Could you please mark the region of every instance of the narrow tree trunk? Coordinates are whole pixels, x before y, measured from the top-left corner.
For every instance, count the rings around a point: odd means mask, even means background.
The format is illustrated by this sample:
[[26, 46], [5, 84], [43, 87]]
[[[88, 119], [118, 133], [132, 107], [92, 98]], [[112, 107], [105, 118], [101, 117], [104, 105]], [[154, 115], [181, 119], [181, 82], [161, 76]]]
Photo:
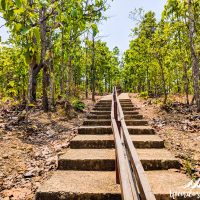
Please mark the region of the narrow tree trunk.
[[85, 84], [85, 95], [87, 100], [88, 98], [88, 83], [89, 85], [88, 78], [88, 49], [86, 45], [85, 49], [86, 47], [86, 56], [85, 65], [86, 65], [85, 72], [85, 79], [86, 77]]
[[36, 65], [36, 61], [35, 56], [33, 56], [29, 67], [29, 76], [28, 91], [28, 102], [29, 104], [34, 102], [35, 100], [36, 102], [36, 87], [35, 85], [36, 81], [35, 79], [33, 70], [35, 65]]
[[54, 69], [53, 60], [51, 60], [50, 63], [51, 68], [50, 77], [50, 104], [53, 109], [54, 109], [55, 105], [55, 78]]
[[184, 82], [184, 89], [186, 97], [186, 102], [188, 106], [189, 104], [189, 80], [187, 72], [187, 67], [186, 63], [183, 64], [184, 76], [183, 78]]
[[[72, 36], [71, 36], [70, 37], [69, 47], [70, 45], [71, 49], [68, 48], [68, 52], [67, 53], [68, 57], [67, 62], [67, 73], [66, 88], [66, 98], [68, 101], [72, 93], [72, 83], [73, 79], [72, 66], [72, 55], [71, 57], [72, 49], [74, 47], [71, 47], [72, 45], [73, 39], [72, 41]], [[70, 34], [70, 36], [72, 33], [71, 34], [72, 30], [71, 29]]]
[[164, 71], [162, 63], [163, 62], [159, 59], [158, 59], [161, 71], [161, 75], [163, 86], [164, 93], [164, 97], [163, 104], [166, 104], [167, 103], [167, 99], [168, 95], [167, 94], [166, 83]]
[[40, 71], [42, 67], [42, 66], [37, 64], [36, 61], [36, 55], [33, 55], [29, 68], [29, 75], [28, 92], [28, 101], [29, 103], [33, 103], [36, 102], [36, 97], [37, 81], [37, 76]]
[[62, 44], [61, 47], [62, 45], [61, 50], [61, 58], [60, 73], [60, 94], [63, 95], [64, 93], [64, 79], [63, 81], [64, 77], [64, 27], [62, 28], [61, 41]]
[[68, 63], [67, 64], [68, 70], [67, 85], [67, 99], [69, 99], [70, 95], [71, 97], [72, 91], [72, 64], [71, 57], [69, 54], [68, 59]]
[[189, 23], [189, 31], [190, 47], [192, 62], [193, 81], [194, 91], [195, 98], [197, 106], [197, 112], [200, 112], [200, 98], [199, 81], [199, 62], [195, 48], [195, 46], [193, 38], [196, 31], [195, 32], [194, 23], [194, 17], [192, 13], [192, 1], [190, 0], [188, 0], [188, 5]]
[[22, 100], [25, 104], [26, 100], [26, 91], [25, 86], [26, 84], [25, 77], [23, 74], [22, 79]]
[[43, 94], [42, 103], [44, 111], [47, 112], [49, 108], [48, 97], [48, 91], [47, 93], [48, 87], [48, 72], [47, 63], [45, 62], [46, 48], [46, 23], [45, 18], [46, 8], [44, 7], [43, 6], [40, 10], [40, 28], [41, 46], [41, 64], [43, 67], [43, 72], [42, 81], [43, 85], [42, 88]]
[[150, 86], [149, 73], [149, 67], [147, 65], [147, 73], [146, 71], [147, 75], [146, 73], [147, 79], [147, 86], [148, 96], [150, 96]]
[[92, 101], [95, 101], [95, 44], [94, 37], [93, 35], [92, 42]]

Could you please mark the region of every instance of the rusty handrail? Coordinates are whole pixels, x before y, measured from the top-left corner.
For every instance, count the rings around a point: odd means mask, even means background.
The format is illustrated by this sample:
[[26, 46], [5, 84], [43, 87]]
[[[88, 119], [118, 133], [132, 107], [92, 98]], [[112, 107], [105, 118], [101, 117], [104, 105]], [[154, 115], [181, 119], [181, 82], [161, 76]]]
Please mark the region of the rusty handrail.
[[121, 142], [118, 126], [116, 121], [116, 117], [114, 111], [114, 101], [113, 99], [112, 104], [111, 119], [112, 123], [112, 127], [114, 135], [115, 146], [116, 156], [116, 168], [117, 166], [116, 175], [116, 181], [119, 185], [120, 182], [120, 185], [122, 193], [123, 200], [133, 200], [137, 199], [133, 196], [135, 196], [134, 190], [133, 192], [131, 185], [128, 171], [127, 167], [128, 165], [127, 160], [125, 156], [123, 146]]
[[[116, 161], [116, 182], [120, 184], [122, 193], [122, 197], [124, 200], [128, 199], [137, 200], [156, 200], [156, 199], [152, 191], [145, 174], [144, 175], [144, 170], [132, 141], [125, 122], [123, 113], [121, 105], [117, 96], [116, 87], [113, 91], [112, 102], [111, 119], [114, 137], [115, 141]], [[129, 198], [125, 195], [130, 192]], [[122, 168], [127, 170], [122, 172]]]

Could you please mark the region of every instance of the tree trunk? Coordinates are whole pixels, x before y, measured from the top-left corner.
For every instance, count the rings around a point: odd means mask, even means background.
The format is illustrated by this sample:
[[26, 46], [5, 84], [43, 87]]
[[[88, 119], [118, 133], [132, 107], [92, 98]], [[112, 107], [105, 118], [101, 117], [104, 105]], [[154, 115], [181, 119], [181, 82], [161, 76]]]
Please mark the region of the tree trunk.
[[[71, 52], [72, 54], [72, 47], [73, 49], [72, 44], [73, 40], [72, 36], [70, 36], [70, 39], [69, 45], [71, 48], [70, 50], [68, 47], [68, 51], [67, 53], [68, 57], [67, 64], [67, 74], [66, 89], [66, 98], [68, 101], [72, 93], [73, 76], [72, 67], [72, 57]], [[70, 32], [70, 35], [72, 34], [72, 29]]]
[[88, 77], [89, 79], [88, 68], [88, 47], [87, 43], [88, 39], [88, 32], [87, 35], [85, 39], [85, 51], [86, 49], [85, 54], [86, 57], [85, 62], [85, 79], [86, 77], [85, 84], [85, 94], [87, 100], [88, 98], [88, 90], [89, 82]]
[[28, 103], [30, 104], [34, 102], [35, 100], [36, 102], [36, 77], [34, 77], [34, 68], [36, 64], [36, 58], [37, 57], [33, 56], [29, 67], [29, 76], [28, 91]]
[[47, 93], [48, 87], [48, 69], [46, 61], [45, 63], [46, 48], [47, 44], [46, 43], [46, 23], [45, 19], [46, 9], [44, 6], [40, 9], [39, 16], [40, 14], [40, 28], [41, 46], [41, 64], [43, 68], [42, 82], [43, 84], [42, 88], [43, 94], [42, 103], [44, 111], [47, 112], [49, 108], [48, 97], [48, 91]]
[[88, 78], [88, 49], [86, 45], [85, 49], [86, 47], [86, 56], [85, 65], [86, 65], [85, 72], [85, 79], [86, 77], [85, 84], [85, 95], [87, 100], [88, 98], [88, 83], [89, 85]]
[[50, 104], [53, 109], [54, 109], [55, 105], [55, 80], [54, 69], [53, 60], [51, 60], [50, 63], [51, 68], [50, 77]]
[[72, 64], [71, 55], [69, 55], [68, 58], [68, 63], [67, 64], [68, 70], [67, 85], [67, 98], [68, 100], [71, 95], [72, 93], [72, 79], [73, 81], [72, 76]]
[[149, 97], [151, 92], [150, 89], [151, 91], [150, 86], [149, 71], [149, 67], [147, 66], [146, 76], [147, 78], [147, 87], [148, 95]]
[[64, 26], [62, 29], [61, 43], [62, 43], [61, 54], [61, 58], [60, 73], [60, 91], [61, 97], [64, 93]]
[[194, 16], [192, 12], [192, 1], [190, 0], [188, 0], [188, 5], [189, 23], [189, 31], [190, 47], [192, 62], [193, 81], [194, 93], [197, 106], [197, 112], [200, 112], [200, 98], [199, 81], [199, 62], [195, 48], [195, 46], [193, 38], [196, 33], [194, 26]]
[[164, 97], [163, 104], [166, 104], [167, 103], [167, 99], [168, 95], [167, 94], [166, 83], [164, 71], [162, 63], [162, 62], [158, 57], [159, 66], [160, 64], [161, 73], [162, 83], [163, 83]]
[[184, 82], [184, 89], [186, 97], [186, 104], [189, 105], [189, 80], [187, 72], [187, 65], [185, 62], [183, 65], [184, 74], [183, 78]]
[[95, 44], [94, 37], [93, 35], [92, 42], [92, 69], [91, 67], [92, 73], [92, 101], [96, 102], [95, 101]]
[[28, 92], [28, 102], [30, 103], [32, 103], [36, 102], [36, 97], [37, 81], [37, 76], [40, 71], [42, 67], [42, 66], [37, 64], [36, 59], [36, 55], [33, 55], [29, 68], [29, 75]]

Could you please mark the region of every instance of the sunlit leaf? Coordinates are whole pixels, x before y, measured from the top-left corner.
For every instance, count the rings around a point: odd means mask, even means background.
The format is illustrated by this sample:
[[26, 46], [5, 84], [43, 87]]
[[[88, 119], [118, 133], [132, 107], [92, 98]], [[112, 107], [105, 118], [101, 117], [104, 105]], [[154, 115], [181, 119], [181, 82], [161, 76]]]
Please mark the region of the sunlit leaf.
[[21, 0], [15, 0], [16, 5], [19, 9], [20, 8], [22, 4]]

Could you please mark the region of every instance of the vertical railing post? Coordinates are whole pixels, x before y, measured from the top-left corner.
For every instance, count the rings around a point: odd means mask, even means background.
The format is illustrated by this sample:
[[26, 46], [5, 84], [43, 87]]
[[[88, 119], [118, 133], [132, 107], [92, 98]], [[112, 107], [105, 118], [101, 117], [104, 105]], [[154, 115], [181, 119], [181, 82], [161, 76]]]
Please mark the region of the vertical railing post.
[[118, 111], [117, 113], [118, 109], [117, 100], [117, 95], [116, 86], [114, 89], [114, 115], [117, 126], [119, 131], [120, 136], [121, 138], [121, 122], [118, 118]]
[[[114, 87], [113, 94], [114, 108], [114, 117], [117, 125], [118, 127], [118, 120], [117, 105], [116, 94], [116, 90]], [[116, 183], [119, 184], [120, 184], [119, 173], [118, 161], [117, 154], [116, 155], [115, 163], [116, 177]], [[119, 127], [118, 128], [119, 130]]]

